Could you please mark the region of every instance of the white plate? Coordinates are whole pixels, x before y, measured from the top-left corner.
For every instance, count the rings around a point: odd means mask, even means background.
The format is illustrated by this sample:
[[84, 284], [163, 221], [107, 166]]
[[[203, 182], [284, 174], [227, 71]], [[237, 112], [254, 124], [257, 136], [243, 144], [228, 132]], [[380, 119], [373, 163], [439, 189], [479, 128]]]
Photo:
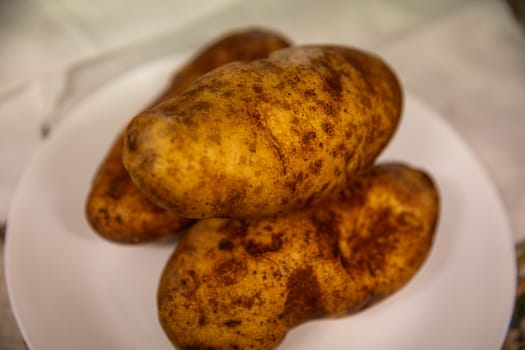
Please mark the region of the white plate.
[[[156, 306], [157, 281], [164, 263], [173, 250], [174, 242], [131, 246], [123, 246], [104, 241], [92, 232], [84, 217], [84, 202], [95, 170], [116, 134], [129, 118], [157, 94], [181, 58], [170, 58], [138, 69], [108, 84], [77, 107], [66, 121], [57, 128], [32, 161], [17, 190], [8, 221], [6, 249], [6, 273], [9, 295], [17, 321], [30, 348], [34, 350], [173, 349], [157, 322]], [[465, 144], [446, 123], [412, 96], [408, 94], [401, 127], [382, 158], [402, 160], [428, 170], [436, 180], [441, 192], [442, 204], [441, 217], [434, 245], [429, 259], [413, 280], [400, 291], [383, 302], [359, 314], [336, 320], [313, 321], [296, 328], [288, 334], [280, 349], [462, 349], [498, 349], [503, 341], [512, 310], [515, 287], [515, 259], [510, 229], [499, 197], [484, 171]]]

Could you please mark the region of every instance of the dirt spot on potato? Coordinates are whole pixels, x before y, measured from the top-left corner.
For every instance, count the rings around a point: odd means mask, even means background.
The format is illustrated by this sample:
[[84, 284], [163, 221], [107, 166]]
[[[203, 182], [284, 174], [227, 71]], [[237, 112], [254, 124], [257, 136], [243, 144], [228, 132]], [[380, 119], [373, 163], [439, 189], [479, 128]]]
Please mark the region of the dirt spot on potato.
[[[349, 160], [353, 155], [351, 151], [346, 150], [346, 147], [344, 143], [340, 143], [331, 149], [329, 153], [331, 157], [335, 158], [339, 158], [340, 157], [345, 159], [345, 161]], [[351, 157], [348, 157], [349, 154], [352, 155]]]
[[341, 76], [339, 73], [332, 69], [328, 69], [330, 73], [326, 75], [325, 80], [325, 90], [327, 90], [330, 94], [330, 95], [334, 97], [334, 100], [341, 100], [342, 98], [343, 88], [342, 90]]
[[326, 115], [333, 117], [337, 116], [338, 108], [334, 103], [328, 103], [321, 101], [320, 100], [319, 105], [320, 107]]
[[323, 84], [322, 88], [331, 98], [334, 103], [338, 105], [342, 102], [343, 94], [343, 88], [341, 79], [342, 77], [341, 72], [334, 68], [338, 66], [337, 62], [333, 62], [335, 58], [330, 53], [326, 53], [311, 61], [314, 66], [319, 68], [321, 75]]
[[255, 294], [247, 296], [242, 296], [236, 297], [232, 299], [232, 305], [241, 307], [247, 309], [251, 309], [256, 303], [260, 304], [262, 303], [261, 296], [260, 297], [261, 292], [257, 291]]
[[[191, 298], [200, 286], [200, 282], [195, 271], [194, 270], [190, 270], [182, 276], [181, 280], [180, 278], [179, 285], [175, 287], [180, 289], [182, 295], [187, 298]], [[165, 288], [163, 292], [169, 293]]]
[[340, 238], [340, 232], [339, 228], [341, 224], [341, 220], [332, 210], [326, 209], [328, 210], [318, 210], [313, 212], [310, 219], [316, 229], [315, 232], [317, 238], [320, 254], [329, 259], [336, 259], [339, 257], [340, 253], [338, 242]]
[[260, 95], [258, 94], [262, 94], [263, 90], [262, 86], [260, 85], [254, 85], [253, 84], [252, 89], [254, 93]]
[[291, 77], [290, 78], [289, 83], [293, 84], [291, 85], [296, 85], [301, 82], [302, 79], [300, 75], [298, 74], [296, 74]]
[[311, 131], [306, 133], [302, 136], [302, 137], [301, 141], [303, 145], [307, 145], [316, 138], [316, 134], [315, 131]]
[[352, 259], [349, 263], [349, 268], [354, 269], [360, 273], [366, 273], [374, 277], [377, 271], [383, 271], [386, 263], [385, 256], [390, 256], [398, 243], [393, 238], [398, 230], [402, 229], [403, 223], [403, 217], [394, 214], [388, 209], [380, 210], [365, 223], [366, 227], [358, 228], [356, 233], [350, 237], [348, 242], [351, 247], [351, 253]]
[[365, 95], [361, 95], [359, 100], [360, 100], [361, 105], [366, 109], [370, 110], [372, 107], [372, 103], [369, 97]]
[[114, 199], [118, 199], [122, 196], [130, 181], [129, 175], [125, 174], [110, 179], [110, 182], [106, 195]]
[[247, 236], [248, 223], [244, 220], [237, 220], [231, 219], [226, 221], [218, 227], [218, 233], [223, 234], [233, 239], [236, 238], [241, 238]]
[[[238, 186], [230, 186], [230, 191], [227, 193], [225, 198], [213, 204], [212, 203], [212, 207], [217, 214], [218, 217], [222, 216], [226, 217], [230, 215], [230, 213], [234, 212], [237, 207], [241, 207], [243, 205], [243, 201], [246, 196], [246, 189], [249, 187], [240, 185]], [[219, 198], [222, 196], [219, 190], [214, 198]], [[224, 186], [228, 186], [227, 184], [223, 182]], [[236, 183], [233, 179], [232, 183]], [[216, 183], [222, 183], [217, 181]]]
[[249, 119], [256, 127], [261, 129], [264, 128], [263, 119], [261, 116], [261, 114], [256, 110], [250, 109], [246, 114], [249, 118]]
[[298, 186], [299, 186], [307, 179], [307, 175], [305, 175], [301, 170], [299, 173], [295, 174], [292, 180], [290, 181], [285, 182], [286, 187], [289, 189], [292, 194], [296, 194], [298, 190]]
[[323, 122], [321, 125], [322, 129], [328, 137], [329, 136], [333, 136], [335, 135], [334, 126], [332, 123], [327, 122]]
[[242, 324], [242, 320], [238, 319], [232, 319], [224, 322], [224, 325], [227, 327], [231, 328], [240, 326]]
[[203, 86], [207, 89], [207, 90], [213, 93], [217, 93], [224, 89], [227, 85], [228, 87], [228, 83], [224, 81], [225, 80], [218, 78], [214, 78], [216, 79], [213, 79]]
[[313, 97], [316, 97], [317, 95], [314, 89], [305, 89], [303, 94], [305, 94], [303, 95], [307, 98]]
[[197, 112], [208, 111], [212, 106], [210, 102], [201, 100], [194, 103], [189, 109], [192, 112]]
[[322, 159], [317, 159], [309, 164], [308, 168], [309, 168], [311, 174], [317, 175], [320, 174], [323, 164], [323, 163]]
[[245, 262], [234, 259], [228, 259], [223, 261], [216, 266], [214, 270], [214, 274], [219, 285], [225, 286], [229, 286], [235, 284], [240, 280], [246, 275], [248, 271]]
[[221, 146], [222, 140], [220, 133], [211, 133], [210, 135], [209, 133], [208, 139], [213, 143], [219, 145], [217, 146]]
[[233, 243], [231, 240], [224, 238], [219, 242], [218, 247], [219, 250], [231, 251], [233, 248]]
[[222, 96], [226, 98], [230, 98], [234, 93], [233, 90], [229, 89], [226, 90], [222, 92]]
[[198, 322], [199, 326], [202, 326], [206, 324], [207, 323], [207, 319], [205, 315], [201, 310], [200, 312]]
[[259, 256], [271, 252], [275, 252], [280, 251], [284, 243], [283, 239], [284, 233], [282, 232], [272, 234], [271, 241], [270, 243], [263, 243], [257, 242], [251, 239], [243, 243], [245, 249], [247, 253], [253, 256]]
[[314, 271], [311, 265], [307, 265], [303, 268], [299, 268], [293, 271], [289, 277], [287, 283], [287, 296], [284, 311], [281, 317], [286, 319], [289, 325], [294, 325], [304, 320], [319, 317], [325, 314], [324, 310], [320, 309], [321, 293], [320, 286]]

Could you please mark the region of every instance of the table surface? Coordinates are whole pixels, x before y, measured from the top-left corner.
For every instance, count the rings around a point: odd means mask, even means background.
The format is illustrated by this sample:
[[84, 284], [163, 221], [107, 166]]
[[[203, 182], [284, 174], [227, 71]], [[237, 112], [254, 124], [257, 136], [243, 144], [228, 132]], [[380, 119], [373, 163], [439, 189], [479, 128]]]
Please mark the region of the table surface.
[[[405, 88], [444, 117], [469, 145], [490, 175], [502, 198], [517, 243], [525, 240], [525, 191], [522, 182], [525, 175], [525, 32], [505, 0], [447, 0], [432, 2], [409, 0], [356, 0], [343, 2], [336, 0], [268, 0], [255, 2], [238, 0], [184, 1], [124, 1], [29, 0], [25, 1], [8, 0], [0, 3], [0, 151], [0, 222], [4, 223], [17, 182], [27, 163], [42, 141], [42, 136], [66, 118], [68, 110], [105, 82], [141, 64], [177, 52], [191, 52], [229, 30], [255, 25], [280, 31], [297, 43], [332, 43], [356, 46], [376, 52], [387, 60], [399, 74]], [[0, 253], [0, 348], [8, 350], [26, 349], [10, 310], [5, 284], [3, 238]], [[520, 336], [513, 330], [506, 348], [518, 348]], [[512, 2], [525, 9], [525, 0]]]

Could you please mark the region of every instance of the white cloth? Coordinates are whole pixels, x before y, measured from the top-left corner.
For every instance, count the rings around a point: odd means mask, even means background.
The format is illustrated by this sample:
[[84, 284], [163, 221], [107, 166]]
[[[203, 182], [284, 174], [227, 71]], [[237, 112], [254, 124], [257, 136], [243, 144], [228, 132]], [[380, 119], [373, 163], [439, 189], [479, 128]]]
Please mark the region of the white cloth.
[[[297, 43], [338, 43], [362, 47], [377, 52], [389, 61], [399, 74], [406, 88], [442, 115], [468, 143], [491, 175], [506, 207], [516, 241], [525, 239], [525, 187], [521, 181], [525, 176], [525, 35], [503, 0], [455, 0], [433, 1], [401, 0], [356, 0], [350, 1], [328, 0], [268, 0], [250, 1], [232, 0], [190, 1], [174, 0], [97, 0], [87, 1], [65, 0], [7, 0], [0, 3], [0, 223], [5, 219], [14, 190], [26, 165], [41, 143], [41, 132], [44, 125], [54, 126], [67, 116], [67, 110], [100, 85], [124, 71], [149, 60], [171, 53], [196, 49], [218, 35], [237, 27], [257, 25], [275, 29], [284, 33]], [[0, 349], [23, 349], [15, 333], [1, 323]], [[0, 290], [0, 319], [7, 320], [9, 315], [5, 300], [5, 288], [2, 283]]]

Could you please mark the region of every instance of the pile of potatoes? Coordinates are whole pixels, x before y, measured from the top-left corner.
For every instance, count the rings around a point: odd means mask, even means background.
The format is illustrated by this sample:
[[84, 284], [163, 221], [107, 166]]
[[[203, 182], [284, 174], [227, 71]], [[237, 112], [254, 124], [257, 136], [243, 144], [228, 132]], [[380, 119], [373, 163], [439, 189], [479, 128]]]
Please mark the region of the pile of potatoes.
[[375, 160], [394, 135], [402, 113], [402, 89], [393, 71], [377, 56], [354, 48], [330, 45], [292, 46], [287, 39], [271, 31], [253, 29], [228, 34], [204, 49], [175, 75], [169, 88], [149, 107], [134, 117], [118, 137], [98, 170], [86, 203], [87, 217], [94, 230], [108, 240], [123, 243], [141, 243], [177, 234], [182, 235], [161, 276], [157, 294], [159, 320], [168, 338], [178, 349], [272, 349], [278, 346], [289, 329], [314, 318], [341, 316], [360, 311], [398, 290], [410, 280], [422, 265], [430, 250], [439, 212], [438, 191], [431, 177], [423, 171], [401, 163], [376, 164]]

